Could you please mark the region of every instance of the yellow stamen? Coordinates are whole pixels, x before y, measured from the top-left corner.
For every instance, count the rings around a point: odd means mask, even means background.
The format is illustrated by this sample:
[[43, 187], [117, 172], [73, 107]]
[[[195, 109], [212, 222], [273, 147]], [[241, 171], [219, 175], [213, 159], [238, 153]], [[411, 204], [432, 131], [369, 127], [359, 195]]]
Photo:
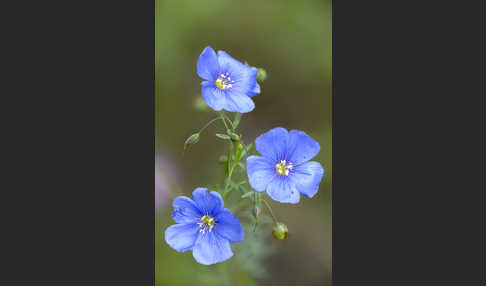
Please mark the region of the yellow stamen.
[[281, 175], [283, 175], [288, 176], [290, 171], [293, 167], [293, 164], [290, 162], [287, 164], [286, 160], [281, 160], [280, 163], [279, 163], [275, 165], [277, 173]]

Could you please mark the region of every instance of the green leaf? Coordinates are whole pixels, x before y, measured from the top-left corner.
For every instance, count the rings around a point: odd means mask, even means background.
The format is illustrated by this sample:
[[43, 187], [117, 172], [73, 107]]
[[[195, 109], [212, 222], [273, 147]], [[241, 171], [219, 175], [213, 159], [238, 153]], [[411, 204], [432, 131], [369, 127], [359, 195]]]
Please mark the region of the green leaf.
[[218, 136], [216, 137], [226, 140], [230, 140], [231, 138], [231, 137], [225, 134], [222, 134], [218, 133], [214, 135]]
[[237, 130], [236, 129], [240, 122], [242, 115], [241, 113], [236, 113], [235, 118], [234, 118], [232, 126], [233, 130]]
[[255, 191], [251, 191], [247, 192], [240, 197], [243, 198], [250, 197], [254, 192]]

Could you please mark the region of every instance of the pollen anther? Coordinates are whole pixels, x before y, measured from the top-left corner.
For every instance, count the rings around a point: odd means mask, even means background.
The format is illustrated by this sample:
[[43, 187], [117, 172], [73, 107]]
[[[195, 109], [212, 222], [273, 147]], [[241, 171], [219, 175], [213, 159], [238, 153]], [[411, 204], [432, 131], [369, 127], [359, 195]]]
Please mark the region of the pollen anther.
[[281, 160], [280, 162], [275, 165], [276, 170], [278, 174], [288, 176], [293, 167], [293, 164], [290, 162], [285, 161], [287, 160]]
[[234, 80], [231, 80], [231, 78], [229, 75], [229, 73], [224, 73], [226, 74], [220, 74], [215, 83], [217, 87], [223, 90], [232, 87], [232, 83], [234, 83]]
[[206, 231], [211, 232], [213, 228], [215, 223], [214, 218], [211, 217], [207, 215], [204, 215], [197, 224], [198, 225], [200, 229], [199, 231], [204, 234]]

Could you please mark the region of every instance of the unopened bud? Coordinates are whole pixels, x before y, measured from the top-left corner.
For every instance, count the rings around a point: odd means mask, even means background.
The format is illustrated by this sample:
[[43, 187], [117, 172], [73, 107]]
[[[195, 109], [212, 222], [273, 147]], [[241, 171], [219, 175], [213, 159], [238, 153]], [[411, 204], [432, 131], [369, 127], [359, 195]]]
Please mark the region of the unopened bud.
[[288, 229], [286, 225], [282, 223], [278, 222], [278, 224], [277, 222], [273, 228], [272, 233], [272, 234], [276, 239], [281, 240], [285, 240], [287, 237], [288, 233]]
[[241, 137], [235, 133], [230, 131], [229, 132], [230, 136], [232, 141], [237, 142], [241, 139]]
[[262, 81], [266, 80], [267, 76], [267, 72], [262, 68], [258, 68], [257, 77], [257, 81], [260, 82], [264, 82]]
[[252, 214], [255, 219], [257, 219], [260, 213], [260, 208], [257, 206], [255, 206], [252, 210]]
[[192, 134], [189, 138], [187, 138], [184, 144], [184, 150], [190, 145], [197, 144], [200, 138], [200, 134], [198, 133], [194, 133], [196, 134]]
[[239, 162], [243, 154], [244, 148], [243, 146], [239, 141], [236, 145], [235, 160], [235, 164]]

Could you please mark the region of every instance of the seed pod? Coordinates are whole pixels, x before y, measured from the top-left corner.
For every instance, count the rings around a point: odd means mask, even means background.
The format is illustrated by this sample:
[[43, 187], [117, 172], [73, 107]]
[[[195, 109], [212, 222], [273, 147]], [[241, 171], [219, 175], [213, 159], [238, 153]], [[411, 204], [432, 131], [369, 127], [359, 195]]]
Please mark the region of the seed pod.
[[286, 225], [282, 223], [278, 222], [279, 223], [276, 223], [272, 231], [272, 234], [276, 239], [281, 240], [285, 240], [287, 237], [288, 233], [288, 229]]

